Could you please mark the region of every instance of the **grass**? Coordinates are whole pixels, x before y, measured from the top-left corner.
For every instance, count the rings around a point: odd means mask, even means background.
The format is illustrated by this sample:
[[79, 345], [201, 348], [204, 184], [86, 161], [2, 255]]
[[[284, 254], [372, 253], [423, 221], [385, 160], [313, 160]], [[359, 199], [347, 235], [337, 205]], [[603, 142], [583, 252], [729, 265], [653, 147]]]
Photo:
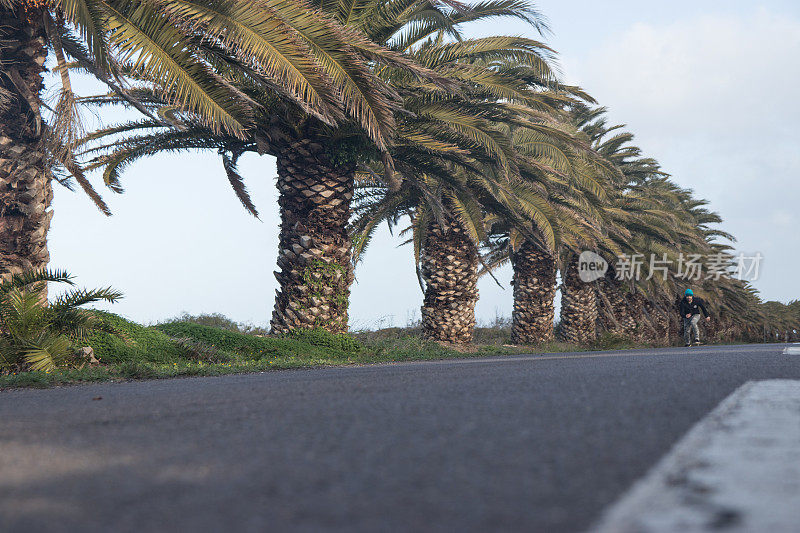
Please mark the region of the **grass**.
[[336, 335], [320, 330], [302, 331], [285, 338], [263, 336], [259, 330], [245, 327], [215, 315], [196, 317], [183, 316], [155, 326], [142, 326], [111, 313], [95, 311], [96, 317], [116, 333], [94, 333], [86, 344], [91, 345], [102, 365], [77, 369], [61, 369], [50, 373], [34, 372], [0, 375], [0, 388], [33, 387], [41, 388], [74, 383], [166, 378], [182, 376], [212, 376], [228, 374], [328, 366], [367, 364], [530, 353], [553, 353], [571, 351], [646, 347], [618, 337], [603, 336], [592, 346], [579, 346], [558, 342], [526, 347], [508, 346], [509, 329], [504, 325], [476, 329], [476, 343], [467, 349], [448, 347], [422, 339], [418, 328], [389, 328], [350, 335]]

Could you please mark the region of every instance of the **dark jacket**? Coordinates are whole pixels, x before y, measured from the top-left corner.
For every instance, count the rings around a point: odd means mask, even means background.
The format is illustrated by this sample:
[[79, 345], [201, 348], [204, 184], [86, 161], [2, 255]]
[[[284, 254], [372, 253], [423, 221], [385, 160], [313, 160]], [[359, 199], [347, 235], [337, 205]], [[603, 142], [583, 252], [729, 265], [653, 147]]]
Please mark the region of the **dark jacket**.
[[696, 315], [700, 314], [701, 309], [705, 317], [709, 317], [710, 315], [705, 305], [705, 300], [694, 295], [692, 303], [688, 302], [685, 296], [684, 296], [679, 305], [681, 317], [685, 318], [687, 314]]

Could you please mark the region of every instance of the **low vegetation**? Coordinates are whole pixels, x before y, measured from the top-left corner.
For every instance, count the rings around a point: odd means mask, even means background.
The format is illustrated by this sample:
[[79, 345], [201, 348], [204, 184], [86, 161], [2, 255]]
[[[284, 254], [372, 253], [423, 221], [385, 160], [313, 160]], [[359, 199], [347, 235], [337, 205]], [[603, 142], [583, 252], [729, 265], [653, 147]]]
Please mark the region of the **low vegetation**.
[[[537, 352], [546, 353], [596, 349], [592, 346], [577, 347], [566, 343], [552, 342], [533, 347], [508, 346], [510, 328], [505, 324], [495, 324], [491, 327], [477, 328], [476, 343], [468, 348], [446, 346], [423, 338], [419, 327], [393, 328], [362, 332], [351, 335], [333, 334], [321, 329], [296, 331], [284, 337], [266, 336], [260, 333], [243, 333], [258, 329], [231, 321], [220, 315], [184, 316], [151, 326], [144, 326], [105, 311], [86, 311], [96, 328], [85, 339], [86, 345], [91, 346], [100, 364], [82, 366], [68, 365], [46, 372], [26, 371], [20, 368], [0, 371], [0, 388], [23, 387], [43, 387], [82, 382], [164, 378], [183, 376], [207, 376], [286, 369], [484, 356]], [[636, 347], [632, 342], [622, 342], [605, 348]], [[214, 317], [214, 325], [209, 325], [209, 317]]]
[[79, 306], [98, 301], [114, 302], [122, 295], [111, 289], [71, 289], [48, 304], [47, 299], [47, 282], [73, 285], [72, 277], [64, 271], [45, 269], [12, 276], [9, 280], [0, 283], [0, 372], [11, 373], [27, 370], [49, 373], [60, 367], [80, 367], [92, 362], [91, 352], [82, 349], [94, 332], [114, 330], [97, 319], [92, 313], [82, 310]]

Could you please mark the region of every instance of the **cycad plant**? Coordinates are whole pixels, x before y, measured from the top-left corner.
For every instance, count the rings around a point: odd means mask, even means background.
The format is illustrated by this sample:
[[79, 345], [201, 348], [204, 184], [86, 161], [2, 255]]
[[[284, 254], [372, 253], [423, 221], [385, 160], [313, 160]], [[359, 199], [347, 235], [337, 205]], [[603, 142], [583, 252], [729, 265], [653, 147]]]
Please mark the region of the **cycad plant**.
[[57, 366], [76, 365], [80, 362], [77, 356], [77, 351], [92, 330], [105, 327], [80, 307], [87, 304], [100, 301], [114, 302], [122, 297], [121, 293], [109, 288], [89, 290], [73, 289], [58, 297], [49, 304], [42, 297], [43, 285], [48, 282], [73, 285], [72, 277], [64, 271], [43, 269], [15, 275], [0, 284], [0, 372], [29, 370], [36, 371], [53, 371]]

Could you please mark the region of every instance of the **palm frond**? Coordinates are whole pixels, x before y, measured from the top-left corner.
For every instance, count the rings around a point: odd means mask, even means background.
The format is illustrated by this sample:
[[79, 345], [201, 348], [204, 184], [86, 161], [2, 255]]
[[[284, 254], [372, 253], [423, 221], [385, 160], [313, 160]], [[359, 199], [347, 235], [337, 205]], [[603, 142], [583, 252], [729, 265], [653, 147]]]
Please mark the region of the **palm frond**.
[[230, 154], [226, 152], [221, 153], [224, 168], [230, 184], [237, 197], [248, 212], [258, 219], [259, 217], [258, 212], [247, 190], [242, 177], [237, 170], [237, 162], [242, 152], [237, 152]]

